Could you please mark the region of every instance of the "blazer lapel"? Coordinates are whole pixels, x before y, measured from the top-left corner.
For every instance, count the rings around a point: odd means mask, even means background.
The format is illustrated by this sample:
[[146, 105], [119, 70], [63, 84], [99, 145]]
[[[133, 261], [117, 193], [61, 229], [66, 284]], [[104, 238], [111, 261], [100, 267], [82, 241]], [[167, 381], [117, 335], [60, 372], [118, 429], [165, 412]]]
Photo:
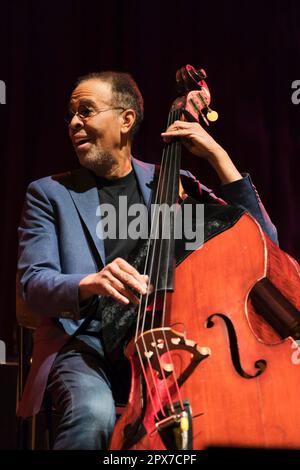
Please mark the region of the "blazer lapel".
[[[79, 214], [88, 231], [99, 254], [102, 262], [105, 266], [105, 250], [103, 240], [97, 236], [96, 228], [98, 223], [100, 223], [100, 219], [96, 214], [96, 212], [100, 202], [95, 180], [92, 173], [88, 169], [82, 168], [71, 173], [71, 183], [68, 189]], [[143, 162], [132, 157], [132, 165], [134, 169], [140, 189], [144, 198], [145, 204], [149, 207], [151, 200], [153, 190], [155, 171], [155, 165]]]
[[153, 164], [146, 163], [136, 159], [136, 158], [132, 157], [132, 164], [138, 181], [139, 187], [141, 191], [146, 205], [149, 209], [151, 202], [154, 185], [155, 169], [155, 165]]
[[95, 180], [92, 173], [84, 168], [82, 168], [72, 173], [72, 187], [68, 188], [71, 196], [81, 218], [90, 234], [96, 248], [100, 256], [103, 266], [105, 265], [105, 252], [103, 240], [97, 236], [96, 228], [100, 220], [99, 216], [95, 215], [100, 202]]

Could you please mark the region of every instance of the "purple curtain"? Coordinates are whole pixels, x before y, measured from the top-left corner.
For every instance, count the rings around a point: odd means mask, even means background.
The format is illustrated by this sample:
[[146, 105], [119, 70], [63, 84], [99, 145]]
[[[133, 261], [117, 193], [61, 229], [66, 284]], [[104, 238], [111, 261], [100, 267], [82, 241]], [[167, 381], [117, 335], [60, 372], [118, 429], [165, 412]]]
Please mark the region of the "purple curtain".
[[[5, 339], [10, 355], [14, 352], [15, 302], [15, 280], [17, 245], [16, 231], [26, 187], [29, 182], [40, 177], [74, 168], [78, 165], [69, 143], [63, 119], [70, 91], [76, 77], [90, 71], [113, 69], [127, 71], [133, 74], [145, 98], [145, 121], [135, 145], [134, 154], [139, 158], [154, 162], [159, 162], [162, 148], [160, 133], [164, 128], [169, 107], [174, 97], [174, 80], [176, 69], [188, 63], [205, 68], [213, 99], [211, 106], [219, 112], [219, 121], [210, 128], [211, 134], [230, 154], [240, 170], [249, 172], [278, 230], [281, 247], [300, 260], [300, 223], [298, 219], [300, 192], [298, 181], [300, 150], [300, 106], [292, 103], [292, 82], [300, 79], [300, 6], [298, 1], [276, 0], [272, 2], [246, 1], [200, 2], [172, 1], [79, 1], [43, 2], [22, 0], [22, 2], [2, 2], [0, 10], [0, 79], [6, 83], [6, 104], [0, 105], [1, 138], [0, 143], [2, 175], [1, 194], [1, 294], [0, 339]], [[186, 155], [183, 166], [194, 172], [203, 182], [217, 191], [218, 181], [212, 170], [205, 162]]]

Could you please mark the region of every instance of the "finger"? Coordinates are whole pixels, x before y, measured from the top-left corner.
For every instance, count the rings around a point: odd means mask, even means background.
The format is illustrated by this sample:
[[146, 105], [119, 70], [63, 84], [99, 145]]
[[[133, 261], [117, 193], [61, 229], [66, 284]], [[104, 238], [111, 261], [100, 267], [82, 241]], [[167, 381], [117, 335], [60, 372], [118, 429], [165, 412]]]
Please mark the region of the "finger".
[[120, 268], [133, 276], [139, 282], [146, 287], [147, 287], [148, 279], [148, 277], [149, 276], [140, 274], [136, 269], [125, 260], [121, 258], [117, 258], [117, 263]]
[[123, 270], [137, 277], [137, 278], [141, 278], [142, 276], [135, 268], [124, 259], [122, 258], [116, 258], [112, 264], [116, 264]]
[[195, 134], [194, 130], [188, 129], [176, 129], [178, 130], [171, 131], [165, 132], [167, 133], [162, 133], [163, 136], [170, 137], [179, 137], [177, 138], [186, 137], [192, 138], [195, 137], [201, 137], [201, 134]]
[[140, 298], [135, 295], [131, 290], [127, 289], [125, 285], [120, 281], [116, 278], [112, 278], [111, 281], [111, 285], [120, 293], [130, 301], [135, 304], [139, 304], [140, 302]]
[[168, 128], [168, 130], [160, 134], [163, 138], [164, 142], [169, 143], [172, 141], [172, 137], [179, 137], [180, 135], [180, 129], [173, 127], [172, 128]]
[[116, 290], [112, 285], [108, 284], [107, 285], [105, 289], [107, 293], [103, 295], [108, 295], [118, 302], [122, 304], [127, 305], [129, 304], [129, 299]]
[[171, 126], [174, 126], [178, 128], [202, 128], [202, 127], [199, 122], [192, 122], [179, 119], [181, 120], [177, 120], [173, 122]]
[[175, 130], [164, 133], [161, 134], [163, 138], [163, 141], [168, 144], [172, 141], [172, 138], [181, 138], [183, 135], [181, 130], [177, 129], [178, 130]]
[[136, 277], [132, 274], [127, 272], [122, 269], [116, 264], [112, 264], [110, 268], [112, 274], [127, 287], [129, 287], [135, 290], [140, 294], [144, 295], [147, 291], [147, 285], [145, 281], [139, 273], [138, 274], [138, 278]]
[[188, 129], [177, 127], [170, 127], [169, 129], [164, 132], [161, 133], [161, 135], [165, 137], [166, 136], [179, 136], [182, 131], [194, 132], [194, 129], [186, 128]]
[[114, 267], [115, 265], [120, 269], [133, 276], [139, 281], [145, 284], [145, 281], [142, 275], [130, 264], [124, 259], [122, 258], [117, 258], [110, 264]]
[[165, 132], [186, 128], [195, 128], [195, 126], [200, 128], [200, 125], [197, 123], [185, 121], [180, 120], [176, 120], [167, 128]]
[[[148, 281], [148, 276], [141, 274], [134, 268], [129, 264], [128, 263], [129, 268], [129, 272], [126, 270], [125, 272], [127, 273], [135, 279], [143, 288], [147, 289]], [[123, 271], [122, 267], [121, 270], [122, 271]]]

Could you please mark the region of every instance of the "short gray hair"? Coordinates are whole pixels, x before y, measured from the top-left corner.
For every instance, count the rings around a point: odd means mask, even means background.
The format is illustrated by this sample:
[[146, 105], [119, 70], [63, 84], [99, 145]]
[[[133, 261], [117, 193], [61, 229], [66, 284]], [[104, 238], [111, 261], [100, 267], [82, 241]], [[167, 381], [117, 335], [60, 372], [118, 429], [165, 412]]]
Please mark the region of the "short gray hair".
[[136, 118], [131, 131], [132, 138], [136, 134], [143, 120], [144, 114], [144, 102], [140, 91], [135, 81], [131, 75], [123, 72], [109, 71], [103, 71], [101, 72], [93, 72], [85, 75], [78, 78], [75, 85], [76, 87], [82, 82], [95, 79], [110, 83], [113, 97], [113, 106], [119, 106], [125, 109], [130, 108], [135, 110]]

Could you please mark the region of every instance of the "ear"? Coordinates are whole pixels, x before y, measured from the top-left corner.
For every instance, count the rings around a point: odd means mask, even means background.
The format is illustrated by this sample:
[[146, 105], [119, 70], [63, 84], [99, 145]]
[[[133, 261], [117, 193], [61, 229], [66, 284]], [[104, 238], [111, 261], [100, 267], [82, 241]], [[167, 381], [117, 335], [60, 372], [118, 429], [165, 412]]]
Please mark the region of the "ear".
[[136, 119], [136, 114], [134, 110], [132, 109], [127, 109], [122, 112], [121, 117], [122, 121], [121, 126], [121, 133], [125, 135], [126, 134], [128, 135], [133, 126]]

